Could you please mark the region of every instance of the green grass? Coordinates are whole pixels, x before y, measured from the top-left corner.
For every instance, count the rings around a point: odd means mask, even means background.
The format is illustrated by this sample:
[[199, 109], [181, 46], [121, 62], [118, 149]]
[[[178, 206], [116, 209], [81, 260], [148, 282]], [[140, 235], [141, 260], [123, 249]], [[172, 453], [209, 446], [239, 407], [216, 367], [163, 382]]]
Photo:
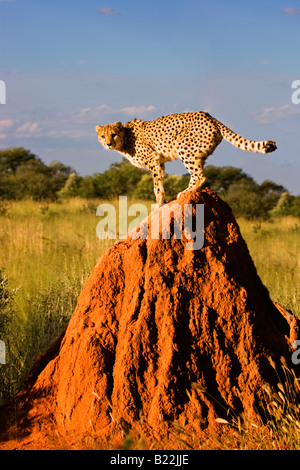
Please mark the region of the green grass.
[[[28, 200], [24, 201], [2, 203], [0, 213], [0, 268], [9, 280], [7, 288], [13, 295], [0, 320], [0, 338], [7, 346], [7, 364], [0, 366], [0, 402], [6, 400], [20, 389], [22, 382], [35, 359], [41, 353], [57, 338], [67, 323], [75, 308], [78, 296], [86, 279], [95, 265], [97, 260], [106, 249], [113, 244], [115, 240], [99, 240], [96, 235], [96, 227], [99, 220], [96, 216], [96, 207], [105, 201], [74, 199], [53, 203], [39, 203]], [[246, 241], [259, 275], [270, 293], [271, 298], [300, 317], [300, 298], [299, 294], [300, 278], [300, 219], [289, 217], [260, 222], [238, 221], [242, 234]], [[270, 448], [278, 446], [278, 438], [284, 448], [293, 447], [300, 448], [299, 429], [292, 431], [298, 433], [291, 444], [284, 429], [291, 429], [286, 421], [284, 426], [278, 425], [278, 432], [268, 429], [264, 438], [251, 428], [243, 431], [237, 429], [233, 443], [229, 438], [225, 441], [215, 437], [214, 443], [208, 437], [208, 448], [234, 448], [238, 441], [240, 448], [253, 448], [263, 446], [260, 442], [270, 440]], [[137, 445], [135, 440], [131, 447], [133, 448]], [[138, 441], [143, 440], [143, 436], [139, 436]], [[150, 202], [145, 204], [150, 209]]]
[[0, 238], [1, 242], [0, 255], [0, 266], [4, 267], [12, 286], [20, 289], [18, 297], [20, 307], [24, 308], [24, 301], [27, 297], [67, 276], [77, 278], [80, 274], [85, 277], [94, 265], [97, 259], [106, 247], [104, 243], [97, 239], [95, 230], [96, 224], [95, 210], [96, 204], [88, 203], [76, 199], [70, 203], [42, 205], [31, 201], [11, 203], [6, 216], [0, 219]]
[[243, 220], [238, 221], [242, 234], [247, 243], [250, 253], [255, 264], [259, 275], [262, 281], [269, 291], [271, 298], [300, 317], [300, 218], [288, 217], [261, 222], [251, 222]]
[[0, 216], [0, 268], [9, 279], [9, 290], [15, 290], [9, 327], [4, 333], [0, 328], [1, 339], [7, 344], [7, 365], [1, 366], [1, 374], [5, 372], [6, 380], [0, 391], [0, 397], [3, 401], [18, 391], [23, 380], [36, 357], [46, 349], [60, 334], [74, 310], [78, 296], [86, 279], [102, 252], [111, 244], [110, 240], [99, 240], [96, 236], [97, 219], [95, 213], [99, 201], [88, 201], [74, 199], [63, 203], [40, 204], [30, 201], [12, 202], [5, 205], [5, 213]]

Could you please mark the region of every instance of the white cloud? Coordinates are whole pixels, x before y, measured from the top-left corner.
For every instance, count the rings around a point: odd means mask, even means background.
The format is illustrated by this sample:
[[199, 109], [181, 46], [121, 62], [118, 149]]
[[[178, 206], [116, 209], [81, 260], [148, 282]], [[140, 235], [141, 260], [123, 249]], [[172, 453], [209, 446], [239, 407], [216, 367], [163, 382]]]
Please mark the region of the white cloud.
[[92, 131], [81, 129], [83, 130], [77, 129], [55, 129], [51, 130], [47, 130], [41, 133], [43, 137], [52, 138], [56, 138], [60, 139], [61, 138], [73, 140], [83, 140], [87, 138], [91, 138], [95, 133], [93, 129], [93, 133]]
[[73, 112], [68, 115], [68, 120], [73, 121], [73, 123], [83, 124], [92, 123], [99, 120], [104, 121], [111, 122], [116, 119], [121, 121], [132, 117], [139, 118], [150, 114], [156, 110], [156, 107], [152, 105], [129, 106], [121, 108], [114, 108], [105, 104], [99, 106], [94, 108], [88, 107], [82, 108], [78, 111]]
[[120, 15], [119, 11], [115, 9], [108, 7], [104, 7], [106, 8], [100, 8], [98, 11], [102, 14], [106, 16], [119, 15]]
[[13, 126], [13, 122], [11, 119], [8, 119], [4, 120], [0, 120], [0, 140], [6, 139], [8, 135], [7, 134], [6, 132]]
[[32, 137], [37, 135], [40, 129], [39, 126], [39, 124], [35, 122], [27, 121], [21, 125], [16, 129], [16, 133], [17, 137], [26, 138]]
[[8, 129], [12, 127], [13, 123], [14, 122], [10, 119], [6, 119], [8, 120], [0, 120], [0, 132]]
[[143, 115], [149, 112], [155, 111], [156, 108], [152, 105], [148, 105], [150, 106], [131, 106], [120, 109], [120, 113], [124, 113], [130, 116], [136, 116]]
[[92, 140], [95, 134], [94, 128], [98, 123], [103, 125], [110, 122], [114, 122], [118, 120], [125, 122], [133, 118], [143, 118], [152, 113], [157, 109], [152, 105], [128, 106], [121, 108], [114, 108], [106, 104], [102, 104], [96, 107], [85, 107], [72, 111], [55, 113], [47, 116], [47, 118], [36, 121], [36, 115], [32, 120], [30, 114], [23, 120], [19, 119], [14, 121], [11, 119], [0, 120], [0, 141], [7, 138], [24, 139], [44, 138], [53, 139], [62, 139], [78, 141]]
[[289, 118], [295, 115], [300, 115], [300, 110], [295, 105], [287, 104], [277, 108], [274, 107], [266, 108], [258, 112], [254, 113], [254, 119], [261, 124], [267, 124], [272, 123], [278, 120], [285, 119]]
[[282, 12], [291, 16], [298, 15], [300, 15], [300, 9], [292, 8], [284, 8], [282, 11]]

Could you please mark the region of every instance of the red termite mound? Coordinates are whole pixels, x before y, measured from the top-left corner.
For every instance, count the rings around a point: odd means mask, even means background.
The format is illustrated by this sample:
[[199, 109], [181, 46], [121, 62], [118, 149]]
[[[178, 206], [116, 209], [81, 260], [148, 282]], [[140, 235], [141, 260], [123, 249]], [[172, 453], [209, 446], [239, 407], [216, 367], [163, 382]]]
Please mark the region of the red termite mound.
[[[236, 414], [242, 413], [255, 421], [258, 412], [262, 384], [276, 385], [278, 378], [268, 358], [279, 364], [282, 356], [292, 368], [290, 341], [297, 338], [297, 320], [283, 309], [275, 306], [259, 277], [231, 210], [213, 191], [208, 190], [189, 192], [158, 210], [165, 222], [171, 212], [170, 237], [166, 238], [169, 226], [160, 227], [160, 239], [152, 239], [150, 229], [144, 238], [147, 219], [125, 239], [117, 242], [103, 254], [86, 282], [68, 326], [56, 343], [37, 360], [19, 394], [3, 407], [0, 413], [3, 440], [27, 435], [33, 439], [34, 433], [45, 436], [54, 431], [59, 433], [70, 431], [77, 435], [108, 436], [116, 422], [129, 430], [137, 421], [149, 432], [176, 421], [182, 425], [187, 422], [211, 429], [215, 426], [217, 417], [227, 417], [226, 411], [230, 409]], [[185, 222], [182, 216], [184, 207], [197, 211], [197, 204], [204, 204], [204, 246], [198, 250], [187, 249], [187, 230], [180, 239], [174, 227]]]

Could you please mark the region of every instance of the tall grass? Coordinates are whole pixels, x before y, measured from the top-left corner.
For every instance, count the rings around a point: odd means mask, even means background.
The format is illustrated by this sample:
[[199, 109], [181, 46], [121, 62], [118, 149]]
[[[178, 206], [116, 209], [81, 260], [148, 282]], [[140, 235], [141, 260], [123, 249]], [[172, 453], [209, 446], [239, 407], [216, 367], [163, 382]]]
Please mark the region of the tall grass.
[[[37, 356], [45, 350], [59, 335], [67, 323], [75, 308], [78, 296], [86, 279], [95, 265], [97, 260], [106, 249], [113, 244], [115, 240], [99, 240], [96, 235], [97, 218], [96, 213], [97, 206], [104, 201], [75, 198], [48, 204], [29, 201], [9, 202], [1, 204], [0, 217], [0, 268], [9, 279], [2, 284], [7, 291], [4, 295], [10, 307], [5, 309], [5, 322], [0, 330], [0, 338], [7, 344], [7, 364], [0, 366], [0, 401], [4, 402], [19, 390], [28, 371]], [[289, 217], [260, 222], [238, 221], [242, 234], [246, 241], [259, 275], [270, 293], [271, 298], [300, 316], [300, 298], [299, 294], [300, 278], [300, 219]], [[251, 428], [239, 433], [235, 440], [235, 445], [239, 439], [239, 447], [250, 448], [259, 444], [260, 436]], [[216, 436], [213, 444], [210, 435], [205, 448], [229, 448], [233, 445], [230, 440], [220, 442]], [[270, 440], [276, 438], [274, 429], [264, 431]], [[150, 209], [150, 202], [145, 204]], [[299, 444], [299, 436], [295, 441]], [[281, 427], [281, 433], [286, 434]]]
[[9, 324], [6, 333], [0, 332], [7, 346], [7, 364], [1, 366], [2, 386], [0, 392], [0, 400], [4, 401], [11, 395], [17, 392], [36, 357], [41, 353], [57, 338], [69, 319], [75, 307], [77, 299], [84, 282], [102, 253], [112, 241], [99, 240], [96, 236], [97, 219], [95, 214], [98, 201], [88, 201], [76, 199], [61, 203], [41, 204], [31, 201], [11, 202], [5, 205], [5, 211], [0, 218], [0, 267], [8, 278], [9, 282], [8, 288], [15, 291], [11, 311]]
[[243, 220], [238, 221], [243, 236], [247, 243], [250, 253], [255, 264], [259, 275], [262, 281], [269, 291], [273, 301], [276, 301], [286, 308], [291, 310], [295, 315], [300, 316], [300, 219], [289, 216], [282, 218], [277, 218], [262, 222], [251, 222]]
[[42, 205], [29, 201], [11, 203], [6, 215], [0, 219], [0, 238], [1, 242], [0, 255], [0, 266], [4, 267], [5, 271], [13, 286], [20, 289], [18, 297], [19, 306], [23, 308], [26, 297], [36, 293], [43, 288], [61, 279], [66, 275], [71, 278], [80, 275], [86, 276], [87, 272], [91, 270], [97, 259], [105, 247], [104, 243], [97, 239], [95, 230], [96, 222], [95, 212], [96, 204], [88, 203], [75, 199], [65, 204]]

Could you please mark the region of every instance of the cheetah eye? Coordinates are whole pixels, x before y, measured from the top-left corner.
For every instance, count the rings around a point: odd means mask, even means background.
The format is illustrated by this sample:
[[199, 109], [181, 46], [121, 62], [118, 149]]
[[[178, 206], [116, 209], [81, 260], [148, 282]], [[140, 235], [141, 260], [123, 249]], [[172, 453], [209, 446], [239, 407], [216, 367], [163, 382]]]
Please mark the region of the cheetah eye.
[[102, 135], [101, 138], [104, 139], [105, 139], [105, 135]]

